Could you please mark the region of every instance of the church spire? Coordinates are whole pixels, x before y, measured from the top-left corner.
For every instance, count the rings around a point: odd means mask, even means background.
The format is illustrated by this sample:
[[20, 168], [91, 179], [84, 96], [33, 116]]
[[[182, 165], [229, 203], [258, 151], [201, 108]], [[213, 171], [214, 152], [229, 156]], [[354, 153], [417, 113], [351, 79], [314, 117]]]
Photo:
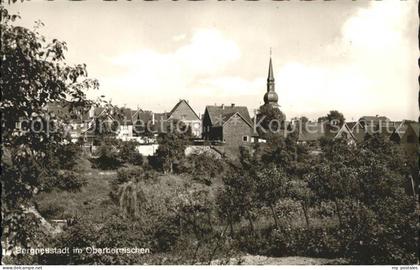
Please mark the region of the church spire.
[[270, 56], [269, 66], [268, 79], [268, 81], [274, 81], [273, 71], [272, 64], [272, 60]]
[[264, 96], [264, 103], [276, 106], [278, 106], [278, 97], [276, 92], [275, 91], [275, 81], [273, 73], [272, 61], [271, 54], [271, 47], [270, 50], [270, 55], [269, 66], [267, 82], [267, 92]]

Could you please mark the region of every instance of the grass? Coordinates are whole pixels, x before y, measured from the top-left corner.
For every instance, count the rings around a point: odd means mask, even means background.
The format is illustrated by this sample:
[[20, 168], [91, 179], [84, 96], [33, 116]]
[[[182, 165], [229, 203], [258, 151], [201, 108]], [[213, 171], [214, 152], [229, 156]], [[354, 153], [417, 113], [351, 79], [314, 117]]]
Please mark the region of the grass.
[[110, 187], [110, 183], [116, 176], [116, 174], [103, 174], [102, 170], [88, 169], [83, 172], [83, 173], [87, 179], [87, 184], [81, 188], [81, 190], [77, 192], [72, 192], [56, 190], [46, 193], [42, 193], [37, 196], [36, 200], [39, 212], [47, 219], [61, 219], [72, 218], [80, 216], [89, 216], [92, 220], [96, 220], [104, 215], [112, 203], [109, 197]]

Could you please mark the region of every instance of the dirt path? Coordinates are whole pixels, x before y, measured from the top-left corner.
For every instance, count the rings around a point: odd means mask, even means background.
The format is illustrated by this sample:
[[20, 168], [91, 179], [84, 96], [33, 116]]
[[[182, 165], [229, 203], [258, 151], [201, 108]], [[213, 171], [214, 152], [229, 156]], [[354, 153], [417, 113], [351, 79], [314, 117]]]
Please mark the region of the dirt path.
[[[238, 259], [235, 258], [231, 260], [229, 264], [256, 265], [337, 265], [346, 264], [346, 259], [327, 259], [323, 258], [301, 257], [270, 257], [255, 255], [245, 255]], [[219, 264], [219, 260], [215, 260], [212, 264]]]

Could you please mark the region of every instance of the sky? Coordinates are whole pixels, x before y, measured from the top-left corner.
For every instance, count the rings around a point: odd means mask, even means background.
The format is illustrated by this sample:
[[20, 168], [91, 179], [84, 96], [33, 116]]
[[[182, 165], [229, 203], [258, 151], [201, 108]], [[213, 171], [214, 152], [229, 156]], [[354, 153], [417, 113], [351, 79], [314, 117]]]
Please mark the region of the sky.
[[349, 122], [365, 115], [385, 115], [393, 120], [418, 119], [418, 71], [417, 60], [419, 53], [417, 41], [418, 21], [417, 10], [418, 0], [361, 1], [233, 1], [220, 2], [210, 1], [156, 1], [138, 1], [96, 1], [34, 1], [5, 5], [13, 13], [19, 13], [22, 18], [17, 24], [32, 28], [35, 21], [40, 20], [46, 25], [40, 31], [48, 39], [56, 38], [67, 43], [66, 61], [71, 64], [86, 63], [90, 77], [99, 79], [100, 89], [89, 93], [89, 98], [104, 95], [116, 105], [160, 112], [169, 111], [181, 99], [186, 99], [198, 114], [203, 114], [206, 105], [233, 104], [247, 106], [251, 114], [263, 103], [271, 47], [276, 88], [281, 108], [288, 118], [303, 116], [313, 119], [327, 114], [329, 110], [340, 110]]

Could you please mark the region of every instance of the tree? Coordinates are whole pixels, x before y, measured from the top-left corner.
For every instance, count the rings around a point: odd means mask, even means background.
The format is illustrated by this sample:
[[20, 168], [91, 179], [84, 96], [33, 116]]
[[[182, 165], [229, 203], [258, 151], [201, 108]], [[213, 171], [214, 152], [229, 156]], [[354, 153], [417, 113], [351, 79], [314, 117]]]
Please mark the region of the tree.
[[327, 116], [317, 118], [319, 123], [327, 121], [329, 125], [337, 125], [340, 127], [344, 124], [345, 120], [344, 115], [338, 111], [336, 110], [331, 110], [327, 115]]
[[94, 161], [95, 166], [99, 168], [99, 169], [108, 170], [115, 169], [121, 166], [122, 161], [121, 160], [116, 146], [105, 142], [104, 142], [98, 147], [97, 154], [98, 158], [91, 160]]
[[118, 146], [119, 150], [119, 156], [120, 160], [126, 163], [132, 164], [135, 165], [142, 165], [143, 163], [143, 156], [139, 152], [136, 147], [140, 144], [135, 141], [124, 141], [119, 143], [121, 144]]
[[[159, 146], [156, 153], [157, 160], [160, 166], [164, 173], [174, 173], [174, 164], [178, 164], [182, 160], [185, 158], [185, 150], [190, 134], [186, 126], [181, 122], [173, 121], [169, 127], [167, 132], [160, 135], [159, 139], [158, 137]], [[178, 127], [180, 128], [173, 128]]]
[[224, 170], [224, 160], [214, 157], [209, 154], [205, 153], [200, 153], [198, 154], [192, 154], [188, 156], [187, 161], [191, 166], [190, 173], [195, 181], [197, 180], [207, 185], [211, 185], [215, 177], [216, 177], [222, 174]]
[[306, 181], [300, 180], [292, 180], [294, 181], [290, 181], [290, 184], [288, 188], [288, 195], [292, 198], [298, 201], [301, 205], [304, 215], [307, 227], [309, 230], [310, 225], [309, 208], [311, 205], [313, 201], [314, 195], [312, 190], [308, 187], [308, 183]]
[[[39, 191], [40, 176], [51, 173], [57, 168], [52, 168], [46, 161], [45, 156], [49, 147], [59, 144], [63, 141], [62, 132], [63, 128], [59, 122], [53, 120], [45, 105], [50, 102], [63, 102], [71, 111], [77, 108], [85, 108], [90, 106], [94, 103], [86, 98], [85, 90], [98, 88], [98, 81], [89, 79], [85, 64], [70, 66], [65, 63], [64, 53], [67, 49], [66, 43], [55, 39], [48, 43], [38, 31], [43, 23], [38, 23], [33, 30], [18, 26], [13, 23], [20, 17], [10, 14], [5, 7], [0, 6], [1, 25], [1, 42], [0, 57], [2, 61], [0, 82], [2, 98], [0, 106], [2, 113], [1, 121], [2, 129], [2, 157], [5, 153], [9, 158], [2, 160], [3, 171], [1, 176], [2, 192], [2, 231], [10, 239], [12, 246], [30, 246], [36, 235], [25, 235], [25, 228], [28, 224], [20, 222], [30, 215], [26, 210], [32, 203], [33, 195]], [[28, 128], [21, 131], [16, 123], [25, 123]]]
[[277, 214], [274, 209], [275, 203], [282, 198], [286, 197], [287, 193], [287, 178], [285, 173], [278, 168], [274, 166], [269, 167], [260, 169], [257, 173], [257, 185], [256, 189], [259, 202], [263, 205], [269, 207], [272, 213], [273, 219], [277, 229], [279, 225]]
[[109, 102], [103, 100], [103, 104], [101, 104], [100, 109], [102, 110], [99, 115], [95, 116], [93, 124], [88, 132], [94, 134], [94, 145], [100, 145], [103, 143], [107, 143], [114, 142], [122, 121], [122, 114], [120, 109]]
[[[416, 232], [416, 201], [405, 192], [404, 188], [408, 173], [407, 163], [402, 160], [398, 149], [379, 135], [375, 135], [364, 144], [357, 148], [347, 145], [343, 140], [334, 140], [326, 142], [323, 146], [323, 153], [320, 162], [308, 176], [309, 186], [316, 196], [317, 200], [328, 200], [335, 203], [342, 233], [342, 248], [344, 253], [359, 263], [378, 263], [409, 264], [415, 262], [415, 254]], [[408, 221], [401, 224], [400, 220]]]
[[252, 176], [245, 172], [232, 172], [232, 173], [223, 178], [224, 188], [218, 195], [219, 212], [223, 218], [226, 216], [231, 228], [231, 232], [233, 233], [233, 222], [238, 221], [243, 217], [247, 219], [249, 223], [251, 232], [254, 233], [255, 228], [253, 222], [252, 210], [256, 207], [256, 181]]
[[264, 138], [269, 138], [272, 136], [278, 136], [285, 127], [285, 115], [280, 109], [267, 104], [260, 106], [256, 119], [257, 126], [256, 128], [259, 135]]

